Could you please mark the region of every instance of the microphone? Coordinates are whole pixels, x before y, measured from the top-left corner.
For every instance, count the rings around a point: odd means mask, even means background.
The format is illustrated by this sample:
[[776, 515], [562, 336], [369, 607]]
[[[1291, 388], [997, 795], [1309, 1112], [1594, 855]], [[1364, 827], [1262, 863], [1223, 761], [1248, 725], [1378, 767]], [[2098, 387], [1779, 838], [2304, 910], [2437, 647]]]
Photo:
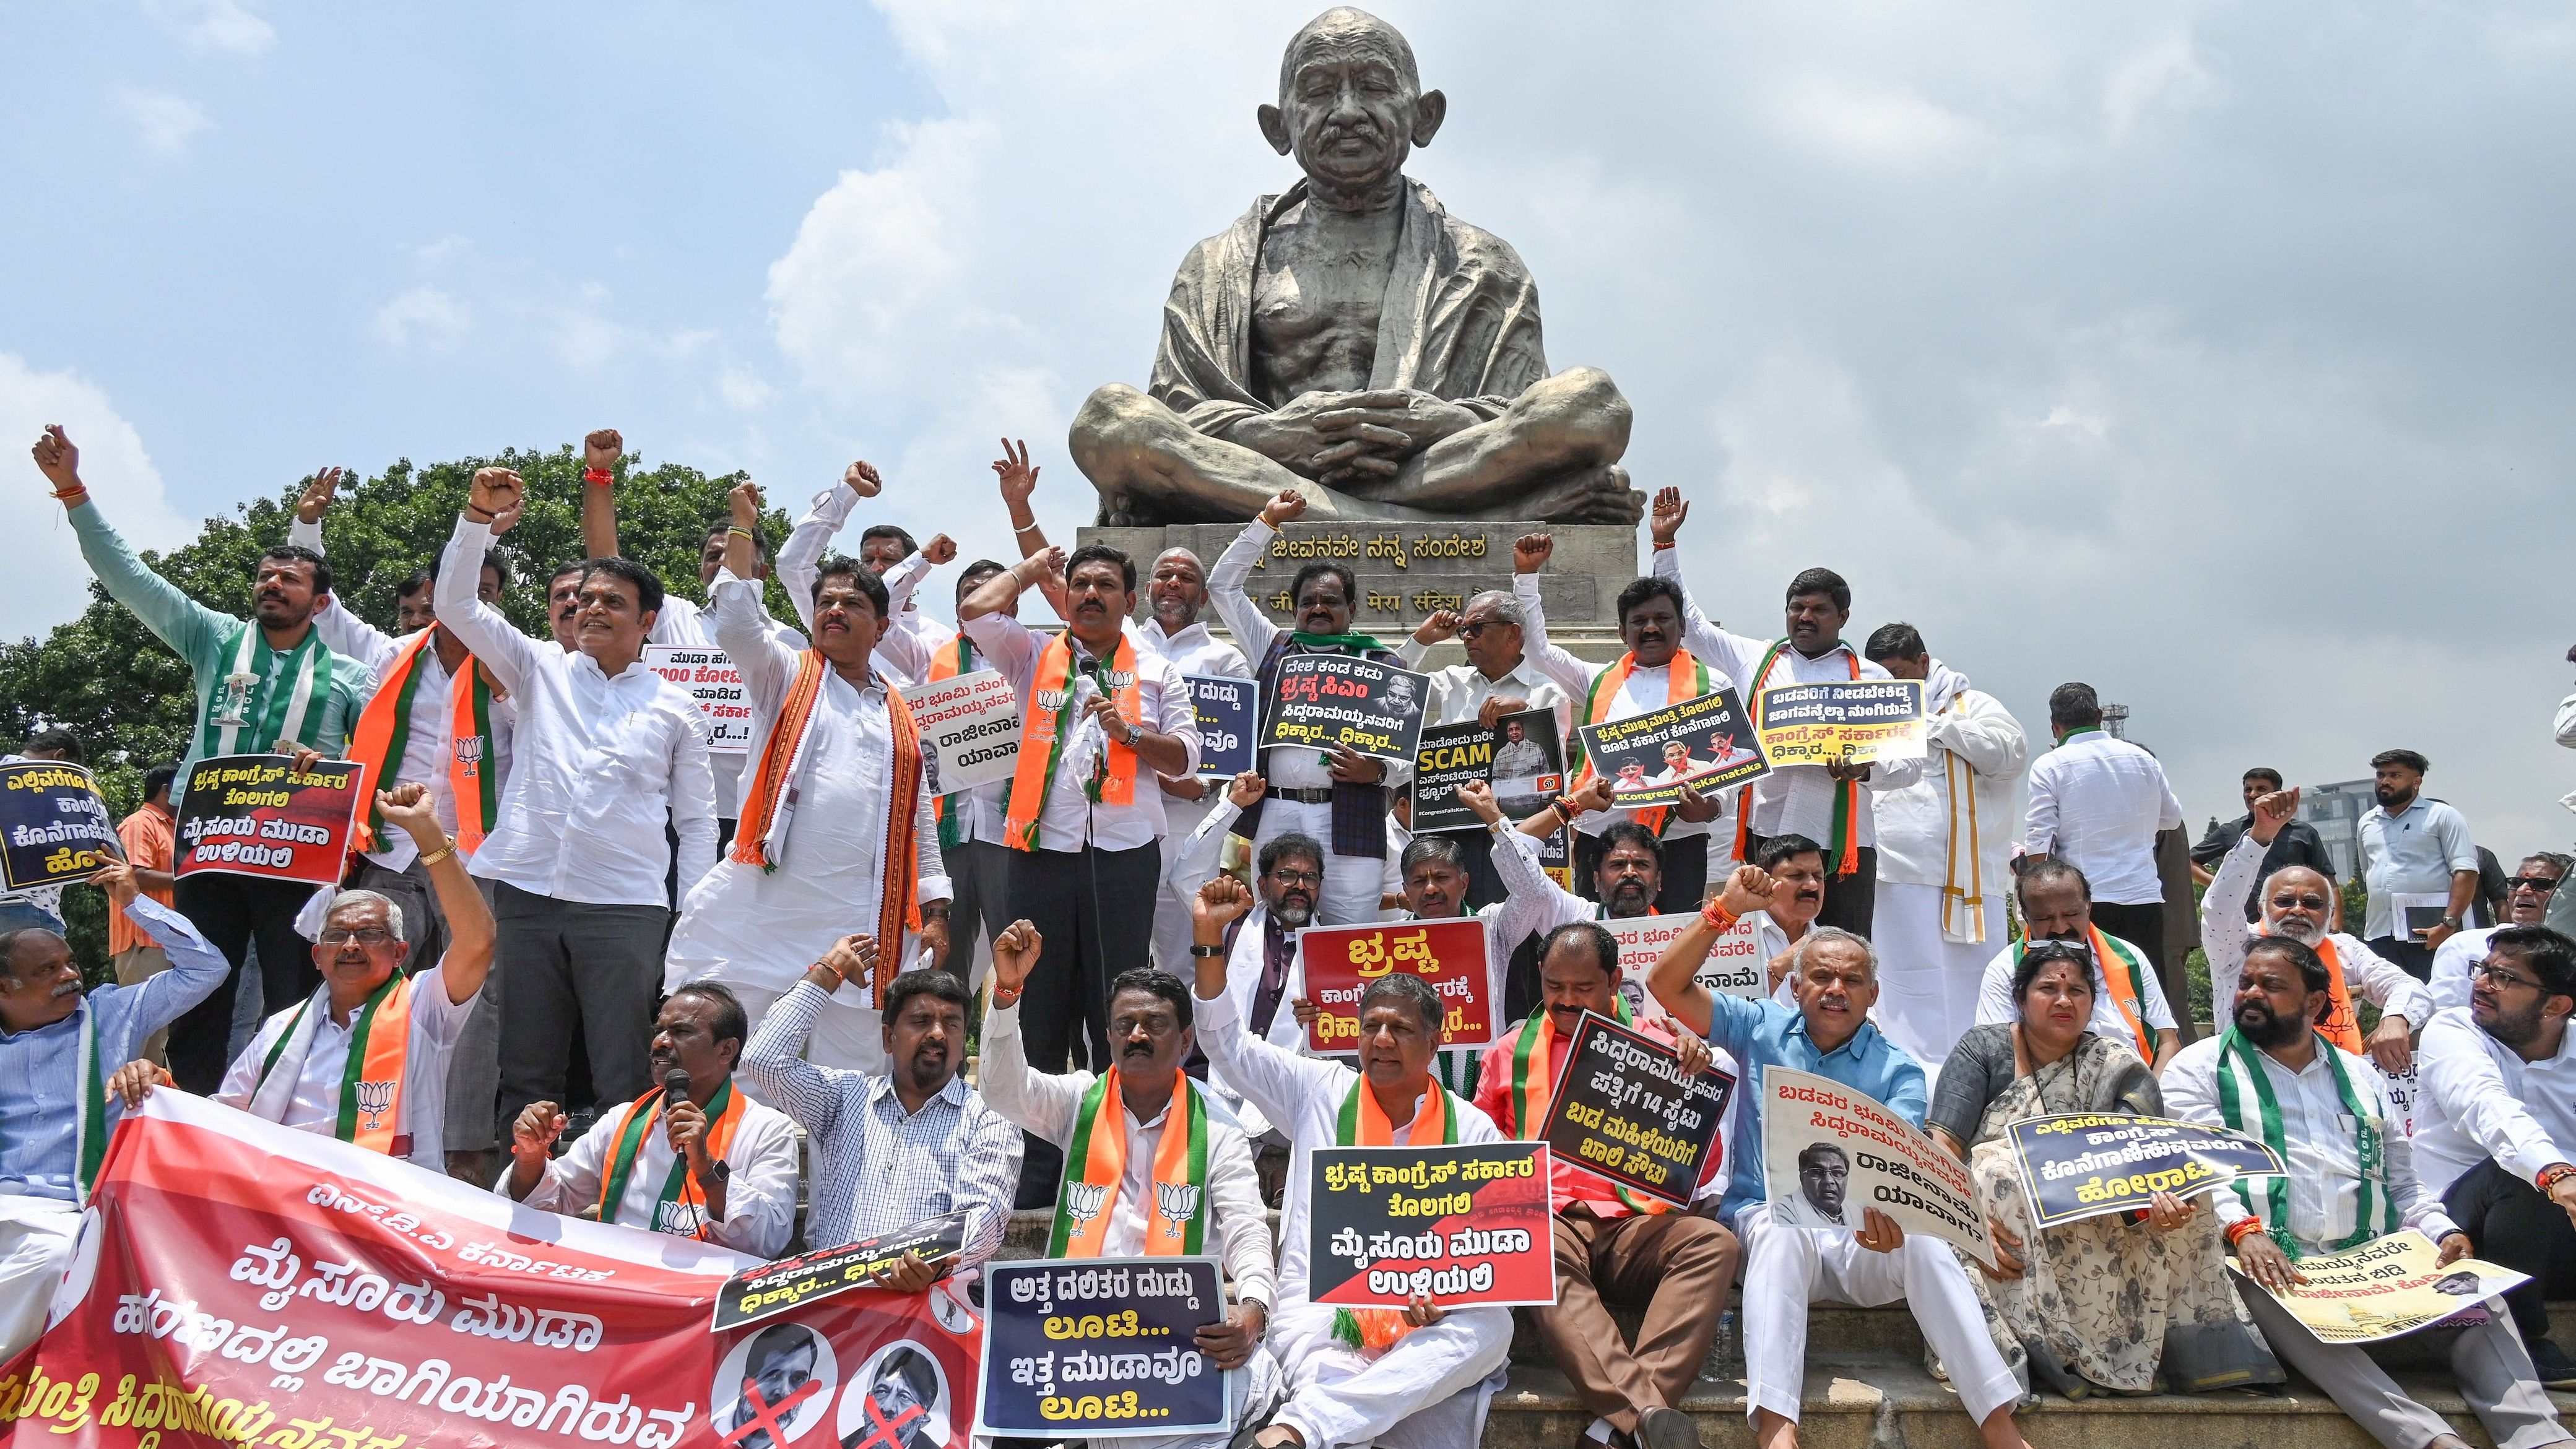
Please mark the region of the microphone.
[[665, 1110], [672, 1104], [689, 1099], [692, 1085], [691, 1078], [685, 1069], [674, 1067], [666, 1075], [663, 1082]]

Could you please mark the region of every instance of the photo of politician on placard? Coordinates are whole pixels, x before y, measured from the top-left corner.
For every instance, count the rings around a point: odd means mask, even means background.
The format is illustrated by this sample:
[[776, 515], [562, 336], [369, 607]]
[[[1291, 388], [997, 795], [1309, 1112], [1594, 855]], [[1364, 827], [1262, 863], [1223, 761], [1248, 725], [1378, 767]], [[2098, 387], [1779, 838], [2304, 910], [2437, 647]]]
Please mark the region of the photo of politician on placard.
[[1729, 688], [1637, 715], [1580, 726], [1577, 731], [1580, 752], [1596, 773], [1610, 778], [1615, 804], [1626, 809], [1679, 803], [1684, 785], [1705, 796], [1769, 772], [1736, 692]]

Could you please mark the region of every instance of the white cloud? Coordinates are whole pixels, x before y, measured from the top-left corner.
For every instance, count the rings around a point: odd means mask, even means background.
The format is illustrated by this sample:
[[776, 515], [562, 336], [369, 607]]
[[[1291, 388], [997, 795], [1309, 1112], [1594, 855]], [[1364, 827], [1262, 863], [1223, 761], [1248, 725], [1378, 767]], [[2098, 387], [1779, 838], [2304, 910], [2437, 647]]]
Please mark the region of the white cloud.
[[1868, 87], [1813, 74], [1784, 84], [1776, 100], [1778, 123], [1793, 137], [1846, 157], [1868, 163], [1904, 166], [1956, 157], [1970, 151], [1981, 138], [1976, 124], [1904, 87]]
[[[80, 451], [80, 472], [97, 505], [135, 549], [169, 549], [192, 539], [196, 528], [169, 507], [163, 483], [136, 430], [118, 414], [101, 389], [70, 371], [39, 371], [15, 354], [0, 351], [0, 438], [25, 447], [49, 424], [60, 424]], [[0, 488], [0, 535], [14, 540], [9, 568], [0, 571], [0, 617], [10, 638], [39, 635], [85, 609], [91, 576], [60, 506], [42, 486]], [[33, 464], [19, 461], [27, 479], [34, 479]]]
[[466, 308], [449, 293], [435, 286], [419, 285], [405, 291], [376, 309], [371, 328], [380, 341], [397, 350], [418, 347], [437, 354], [452, 350], [473, 325]]
[[192, 48], [225, 52], [248, 57], [260, 56], [275, 45], [276, 31], [267, 21], [236, 0], [147, 0], [146, 8], [161, 25], [181, 35]]
[[189, 100], [163, 92], [147, 91], [128, 87], [117, 91], [117, 100], [146, 150], [167, 157], [183, 155], [191, 138], [214, 124], [201, 108]]

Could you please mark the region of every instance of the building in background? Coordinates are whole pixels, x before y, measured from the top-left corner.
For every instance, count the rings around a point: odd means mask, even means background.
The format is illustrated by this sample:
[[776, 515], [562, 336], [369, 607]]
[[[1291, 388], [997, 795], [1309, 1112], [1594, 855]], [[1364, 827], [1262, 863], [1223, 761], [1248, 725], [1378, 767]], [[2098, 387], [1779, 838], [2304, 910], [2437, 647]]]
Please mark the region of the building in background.
[[2363, 779], [2302, 787], [2299, 817], [2317, 830], [2333, 860], [2338, 880], [2352, 880], [2357, 866], [2357, 833], [2359, 818], [2376, 803], [2373, 779]]

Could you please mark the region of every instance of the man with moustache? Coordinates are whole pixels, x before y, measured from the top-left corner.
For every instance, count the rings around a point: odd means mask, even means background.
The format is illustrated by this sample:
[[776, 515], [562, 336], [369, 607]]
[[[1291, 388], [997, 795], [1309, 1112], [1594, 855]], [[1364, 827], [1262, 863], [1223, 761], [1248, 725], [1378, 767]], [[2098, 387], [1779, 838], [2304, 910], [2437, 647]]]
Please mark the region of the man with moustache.
[[[2363, 814], [2357, 828], [2357, 871], [2368, 891], [2364, 935], [2373, 949], [2420, 980], [2428, 980], [2433, 957], [2443, 943], [2462, 929], [2478, 890], [2480, 864], [2466, 818], [2445, 802], [2425, 799], [2420, 791], [2430, 763], [2417, 751], [2392, 748], [2373, 757], [2375, 806]], [[2427, 929], [2410, 928], [2397, 896], [2443, 897], [2444, 914]]]
[[2436, 952], [2429, 985], [2435, 1011], [2470, 1005], [2472, 967], [2485, 956], [2488, 942], [2501, 927], [2546, 925], [2550, 906], [2574, 863], [2566, 853], [2543, 851], [2524, 857], [2508, 882], [2503, 917], [2499, 926], [2464, 930], [2448, 938]]
[[824, 560], [816, 571], [811, 607], [814, 644], [798, 650], [770, 627], [756, 576], [731, 571], [756, 567], [747, 529], [762, 507], [756, 486], [746, 481], [731, 491], [737, 525], [708, 610], [720, 645], [735, 664], [753, 707], [754, 725], [742, 821], [729, 851], [688, 896], [664, 958], [665, 987], [712, 979], [731, 987], [756, 1024], [811, 963], [852, 930], [884, 942], [876, 975], [819, 1011], [808, 1053], [817, 1062], [864, 1072], [883, 1068], [877, 1002], [899, 968], [925, 954], [934, 966], [947, 954], [950, 894], [924, 768], [925, 749], [905, 698], [873, 667], [873, 651], [888, 618], [884, 584], [851, 559]]
[[[2246, 770], [2240, 783], [2246, 813], [2234, 820], [2214, 825], [2190, 850], [2194, 880], [2205, 888], [2219, 863], [2252, 826], [2254, 803], [2264, 796], [2286, 788], [2281, 772], [2264, 765]], [[2333, 859], [2315, 828], [2306, 821], [2293, 821], [2284, 826], [2264, 858], [2260, 874], [2266, 878], [2274, 871], [2293, 864], [2309, 866], [2332, 880], [2335, 870]], [[2249, 899], [2246, 907], [2248, 924], [2257, 919], [2258, 903]]]
[[[1251, 679], [1251, 670], [1241, 649], [1214, 638], [1200, 617], [1210, 601], [1203, 566], [1191, 549], [1177, 547], [1166, 550], [1154, 559], [1146, 590], [1147, 617], [1135, 626], [1134, 635], [1141, 651], [1163, 658], [1186, 682], [1192, 676]], [[1181, 885], [1178, 850], [1167, 861], [1154, 910], [1153, 943], [1156, 963], [1178, 976], [1186, 971], [1191, 929], [1190, 903], [1196, 884]], [[1217, 807], [1221, 786], [1193, 774], [1180, 777], [1158, 776], [1171, 840], [1187, 840]]]
[[1977, 1024], [2008, 1024], [2019, 1019], [2010, 984], [2024, 951], [2039, 941], [2070, 942], [2090, 959], [2096, 981], [2090, 1031], [2128, 1046], [2150, 1065], [2159, 1069], [2179, 1046], [2179, 1033], [2158, 974], [2140, 948], [2094, 925], [2090, 885], [2080, 869], [2061, 859], [2046, 859], [2024, 865], [2015, 886], [2024, 922], [2025, 938], [1999, 951], [1987, 966], [1978, 998]]
[[721, 983], [696, 981], [671, 993], [659, 1011], [649, 1052], [653, 1087], [635, 1101], [611, 1108], [558, 1159], [549, 1155], [568, 1120], [557, 1103], [536, 1102], [520, 1113], [512, 1133], [512, 1162], [495, 1189], [532, 1208], [706, 1241], [767, 1261], [783, 1255], [792, 1234], [799, 1173], [798, 1145], [789, 1119], [740, 1090], [732, 1079], [750, 1029], [742, 1004]]
[[2576, 1292], [2576, 1161], [2576, 1034], [2567, 1029], [2576, 1007], [2576, 942], [2543, 926], [2515, 925], [2495, 929], [2470, 972], [2470, 1004], [2441, 1010], [2423, 1030], [2415, 1152], [2427, 1195], [2439, 1195], [2480, 1256], [2531, 1276], [2532, 1281], [2505, 1296], [2542, 1383], [2576, 1387], [2576, 1364], [2551, 1338], [2545, 1301]]
[[[1294, 1050], [1303, 1033], [1289, 1005], [1303, 990], [1297, 969], [1296, 933], [1314, 922], [1325, 884], [1329, 853], [1311, 836], [1289, 831], [1269, 837], [1254, 854], [1252, 883], [1257, 896], [1249, 911], [1230, 920], [1224, 942], [1229, 990], [1235, 994], [1237, 1015], [1254, 1036]], [[1246, 771], [1230, 780], [1209, 816], [1177, 851], [1174, 881], [1192, 895], [1219, 872], [1219, 858], [1234, 821], [1264, 794], [1265, 782], [1257, 772]], [[1256, 1107], [1243, 1101], [1212, 1071], [1210, 1084], [1225, 1094], [1251, 1134], [1258, 1137], [1269, 1126]]]
[[1775, 998], [1783, 1005], [1794, 1004], [1789, 985], [1797, 946], [1819, 922], [1827, 888], [1824, 847], [1806, 837], [1794, 833], [1765, 838], [1751, 863], [1766, 873], [1775, 884], [1767, 904], [1742, 914], [1740, 919], [1755, 928]]
[[[1546, 895], [1558, 901], [1559, 912], [1569, 919], [1630, 919], [1656, 914], [1662, 886], [1662, 843], [1648, 829], [1629, 820], [1616, 820], [1603, 833], [1588, 900], [1564, 891], [1544, 870], [1537, 873]], [[1516, 944], [1503, 981], [1503, 1016], [1517, 1021], [1537, 1009], [1543, 1000], [1541, 947], [1552, 931], [1540, 931]], [[1568, 817], [1610, 808], [1611, 781], [1596, 775], [1560, 801], [1553, 801], [1518, 824], [1519, 832], [1542, 842], [1562, 828]], [[1480, 815], [1487, 839], [1511, 822], [1502, 814], [1499, 797], [1481, 784], [1460, 798]]]
[[[2374, 1348], [2324, 1344], [2271, 1297], [2305, 1281], [2296, 1263], [2306, 1257], [2340, 1252], [2408, 1227], [2432, 1240], [2445, 1267], [2473, 1252], [2471, 1240], [2416, 1178], [2414, 1148], [2400, 1129], [2380, 1074], [2318, 1033], [2314, 1024], [2332, 1004], [2325, 967], [2313, 950], [2292, 936], [2259, 939], [2247, 952], [2226, 1030], [2178, 1052], [2160, 1078], [2169, 1115], [2254, 1137], [2281, 1153], [2290, 1171], [2209, 1195], [2243, 1276], [2239, 1298], [2275, 1355], [2321, 1389], [2387, 1449], [2466, 1449], [2442, 1417], [2409, 1397], [2374, 1360]], [[2533, 1359], [2501, 1317], [2483, 1315], [2445, 1325], [2449, 1363], [2464, 1399], [2502, 1449], [2538, 1449], [2568, 1439], [2534, 1374]]]
[[[2251, 826], [2221, 861], [2201, 903], [2202, 931], [2214, 1001], [2234, 1001], [2239, 970], [2251, 940], [2283, 935], [2311, 947], [2327, 970], [2330, 1006], [2318, 1020], [2316, 1031], [2345, 1051], [2370, 1057], [2386, 1072], [2400, 1076], [2413, 1068], [2412, 1034], [2434, 1014], [2433, 998], [2424, 985], [2336, 927], [2341, 918], [2340, 899], [2329, 877], [2305, 865], [2283, 866], [2255, 882], [2272, 846], [2297, 816], [2298, 790], [2268, 792], [2254, 803]], [[2351, 1001], [2356, 991], [2380, 1010], [2379, 1022], [2365, 1039]], [[2260, 905], [2260, 937], [2243, 924], [2243, 909], [2250, 896]]]
[[[179, 761], [181, 809], [193, 764], [204, 757], [313, 751], [340, 756], [369, 696], [373, 674], [364, 663], [331, 649], [313, 621], [334, 583], [329, 564], [310, 550], [287, 545], [270, 548], [259, 557], [252, 586], [253, 614], [246, 620], [209, 610], [144, 565], [102, 515], [79, 476], [79, 452], [59, 425], [49, 425], [32, 450], [38, 468], [55, 489], [82, 555], [110, 598], [129, 609], [189, 667], [195, 685], [188, 744]], [[237, 977], [256, 942], [268, 1010], [308, 996], [318, 979], [295, 921], [314, 888], [301, 883], [206, 871], [176, 882], [173, 903], [231, 962], [233, 977], [171, 1024], [168, 1051], [174, 1078], [188, 1091], [210, 1093], [223, 1077]]]

